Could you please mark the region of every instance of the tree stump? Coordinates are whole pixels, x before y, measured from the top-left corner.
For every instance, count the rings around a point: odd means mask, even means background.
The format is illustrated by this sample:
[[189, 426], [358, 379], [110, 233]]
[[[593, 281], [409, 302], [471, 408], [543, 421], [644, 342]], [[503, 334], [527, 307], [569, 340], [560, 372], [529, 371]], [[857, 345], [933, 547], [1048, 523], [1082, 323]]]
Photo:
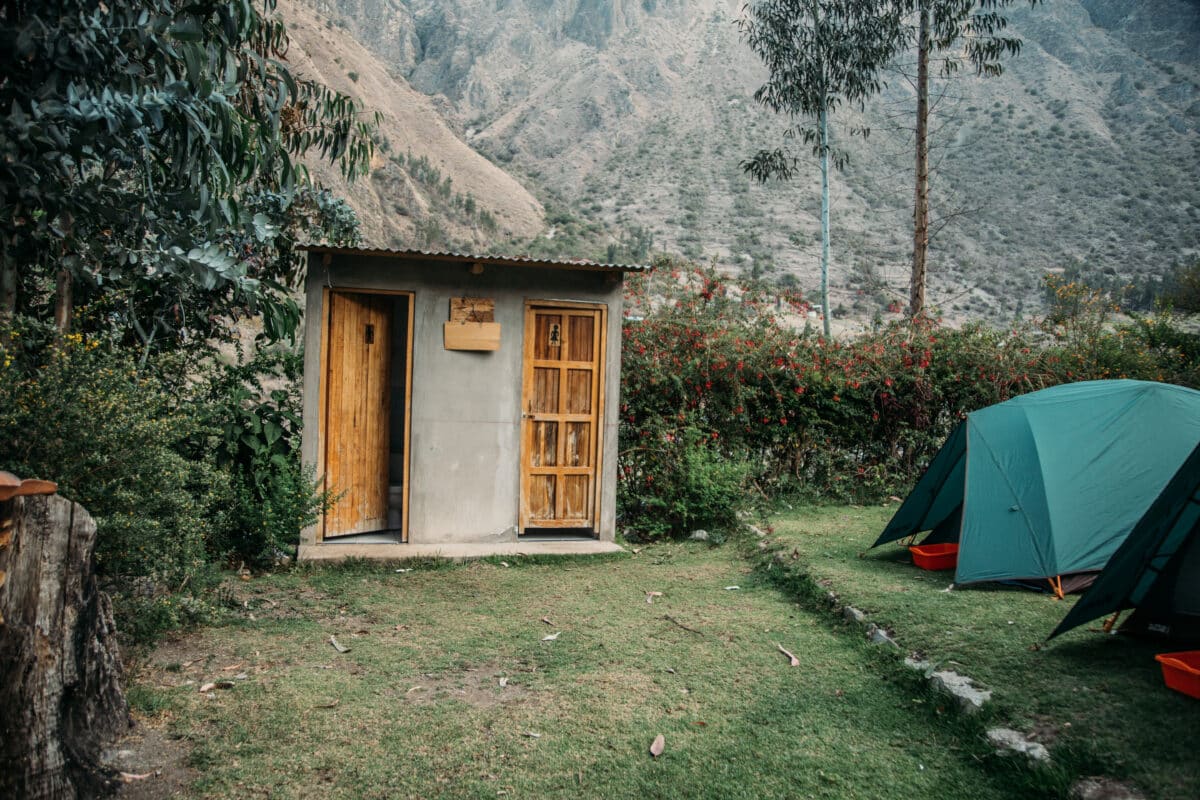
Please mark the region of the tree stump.
[[[100, 764], [101, 748], [129, 728], [130, 718], [121, 686], [122, 675], [110, 600], [98, 590], [93, 565], [96, 524], [82, 506], [56, 496], [15, 497], [0, 503], [0, 765], [0, 797], [33, 799], [98, 797], [115, 788], [114, 773]], [[4, 531], [5, 518], [12, 518], [11, 529]]]

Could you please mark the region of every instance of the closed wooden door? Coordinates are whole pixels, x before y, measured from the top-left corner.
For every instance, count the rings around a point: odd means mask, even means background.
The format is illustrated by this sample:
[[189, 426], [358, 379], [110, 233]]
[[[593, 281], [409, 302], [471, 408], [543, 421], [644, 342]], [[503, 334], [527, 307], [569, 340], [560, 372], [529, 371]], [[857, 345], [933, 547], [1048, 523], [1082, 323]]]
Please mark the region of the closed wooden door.
[[603, 350], [602, 310], [587, 308], [527, 307], [524, 337], [522, 451], [520, 528], [592, 528], [595, 520]]
[[385, 296], [332, 291], [329, 296], [329, 327], [326, 335], [327, 353], [324, 429], [324, 464], [325, 486], [334, 496], [341, 495], [325, 516], [324, 539], [387, 528], [388, 501], [390, 318], [392, 299]]

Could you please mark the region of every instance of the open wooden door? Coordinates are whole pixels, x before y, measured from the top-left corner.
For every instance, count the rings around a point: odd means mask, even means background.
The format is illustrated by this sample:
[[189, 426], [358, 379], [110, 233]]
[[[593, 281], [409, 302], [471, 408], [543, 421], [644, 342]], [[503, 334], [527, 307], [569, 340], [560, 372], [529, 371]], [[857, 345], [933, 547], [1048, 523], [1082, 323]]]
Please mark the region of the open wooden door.
[[529, 305], [526, 310], [523, 363], [521, 500], [519, 520], [520, 530], [554, 528], [595, 529], [596, 512], [604, 349], [604, 310], [596, 307]]
[[334, 291], [328, 294], [328, 328], [326, 334], [326, 359], [323, 427], [325, 488], [339, 498], [325, 516], [323, 539], [385, 529], [388, 516], [389, 434], [390, 387], [389, 382], [392, 298], [387, 296]]

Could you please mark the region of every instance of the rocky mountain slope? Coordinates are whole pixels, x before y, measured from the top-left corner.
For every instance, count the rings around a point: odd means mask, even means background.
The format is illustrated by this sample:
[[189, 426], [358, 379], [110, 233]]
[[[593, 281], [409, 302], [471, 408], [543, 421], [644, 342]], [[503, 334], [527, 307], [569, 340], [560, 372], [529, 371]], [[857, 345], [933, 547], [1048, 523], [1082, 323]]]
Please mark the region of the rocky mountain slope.
[[[764, 73], [736, 30], [742, 0], [305, 0], [334, 27], [347, 29], [396, 76], [430, 98], [460, 138], [530, 186], [548, 207], [546, 232], [515, 245], [529, 250], [604, 257], [646, 246], [680, 252], [815, 287], [818, 259], [816, 174], [787, 184], [754, 185], [737, 164], [757, 148], [777, 145], [784, 122], [755, 106], [750, 97]], [[1014, 5], [1009, 21], [1026, 45], [1000, 78], [959, 77], [942, 83], [936, 128], [930, 300], [952, 316], [1009, 317], [1036, 302], [1039, 276], [1046, 270], [1080, 263], [1097, 272], [1137, 278], [1200, 253], [1200, 4], [1193, 0], [1047, 0], [1034, 10]], [[834, 182], [834, 302], [866, 318], [904, 295], [909, 253], [912, 89], [902, 74], [895, 73], [885, 94], [861, 115], [873, 130], [869, 140], [849, 140], [844, 133], [861, 118], [854, 111], [835, 117], [835, 135], [853, 158]]]
[[484, 250], [511, 240], [525, 241], [545, 230], [544, 211], [539, 201], [517, 180], [473, 150], [446, 123], [434, 100], [410, 87], [344, 29], [292, 0], [280, 0], [279, 10], [288, 24], [290, 40], [289, 61], [296, 70], [359, 100], [368, 108], [381, 114], [378, 140], [370, 176], [348, 184], [336, 168], [314, 159], [310, 166], [317, 180], [349, 200], [361, 219], [365, 241], [379, 247], [443, 247], [453, 245]]

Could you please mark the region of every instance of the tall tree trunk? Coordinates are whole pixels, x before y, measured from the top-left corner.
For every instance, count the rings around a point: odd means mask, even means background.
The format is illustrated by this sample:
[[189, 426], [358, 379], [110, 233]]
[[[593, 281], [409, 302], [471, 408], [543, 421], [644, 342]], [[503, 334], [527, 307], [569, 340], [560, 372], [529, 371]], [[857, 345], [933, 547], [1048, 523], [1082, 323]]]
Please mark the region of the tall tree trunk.
[[66, 335], [70, 330], [73, 313], [73, 291], [71, 273], [66, 269], [59, 269], [56, 280], [55, 303], [55, 323], [59, 336]]
[[6, 256], [0, 256], [0, 329], [7, 329], [10, 325], [15, 314], [16, 304], [17, 276], [15, 263]]
[[827, 116], [828, 108], [823, 98], [822, 107], [819, 114], [821, 159], [821, 240], [822, 244], [821, 255], [821, 296], [824, 336], [828, 342], [831, 338], [831, 310], [829, 306], [828, 280], [829, 266], [830, 211], [829, 182], [829, 146]]
[[[96, 539], [96, 524], [82, 507], [59, 496], [17, 497], [0, 503], [0, 545], [0, 575], [5, 577], [0, 596], [0, 739], [0, 797], [37, 799], [98, 797], [112, 787], [112, 772], [99, 764], [101, 747], [129, 728], [128, 708], [120, 685], [122, 674], [109, 599], [98, 589], [93, 570], [93, 551]], [[6, 531], [2, 526], [5, 517], [13, 523]]]
[[929, 237], [928, 152], [929, 83], [930, 29], [929, 10], [923, 2], [919, 10], [917, 93], [916, 146], [913, 253], [910, 283], [909, 316], [915, 318], [924, 311], [926, 290], [926, 268]]

